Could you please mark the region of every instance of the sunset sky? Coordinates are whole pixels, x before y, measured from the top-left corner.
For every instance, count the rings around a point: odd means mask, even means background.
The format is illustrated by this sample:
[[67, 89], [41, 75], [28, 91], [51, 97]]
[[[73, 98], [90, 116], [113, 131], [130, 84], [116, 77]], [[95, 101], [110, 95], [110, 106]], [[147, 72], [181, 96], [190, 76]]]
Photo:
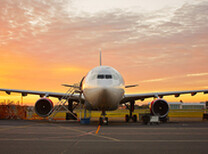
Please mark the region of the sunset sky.
[[[102, 49], [103, 55], [103, 64], [111, 66], [118, 70], [123, 75], [126, 84], [139, 84], [139, 87], [128, 89], [126, 93], [141, 93], [157, 91], [168, 91], [187, 90], [208, 89], [208, 0], [106, 0], [104, 1], [92, 0], [0, 0], [0, 88], [22, 89], [44, 91], [64, 92], [68, 89], [61, 87], [62, 82], [72, 84], [80, 81], [83, 76], [91, 69], [99, 64], [99, 49]], [[169, 101], [178, 101], [182, 99], [185, 102], [199, 102], [208, 100], [208, 95], [198, 95], [194, 97], [187, 95], [179, 98], [169, 97], [164, 97]], [[4, 92], [0, 92], [0, 102], [6, 99], [15, 100], [20, 100], [20, 94], [15, 94], [8, 96]], [[23, 99], [25, 103], [34, 104], [39, 97], [37, 96], [28, 96]]]

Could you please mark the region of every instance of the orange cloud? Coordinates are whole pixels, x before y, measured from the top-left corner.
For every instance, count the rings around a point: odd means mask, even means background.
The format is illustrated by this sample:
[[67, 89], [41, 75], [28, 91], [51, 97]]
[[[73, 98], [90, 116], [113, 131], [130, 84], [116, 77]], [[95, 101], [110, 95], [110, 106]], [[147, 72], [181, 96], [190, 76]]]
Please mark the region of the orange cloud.
[[[11, 88], [37, 90], [57, 91], [64, 92], [66, 89], [60, 86], [63, 83], [74, 83], [79, 82], [84, 75], [91, 69], [99, 64], [98, 50], [102, 47], [103, 55], [103, 64], [115, 67], [124, 77], [127, 84], [139, 83], [140, 87], [128, 89], [127, 93], [137, 92], [137, 93], [157, 91], [166, 91], [200, 89], [208, 87], [207, 71], [208, 65], [207, 60], [208, 54], [207, 50], [208, 46], [208, 40], [207, 15], [208, 13], [207, 2], [189, 3], [170, 9], [162, 9], [155, 11], [148, 12], [134, 11], [122, 9], [103, 10], [92, 15], [85, 13], [78, 14], [70, 7], [71, 1], [31, 1], [23, 3], [17, 0], [13, 1], [1, 1], [0, 12], [0, 88]], [[203, 101], [207, 99], [206, 94], [205, 97], [187, 97], [187, 101]], [[31, 95], [31, 99], [33, 103], [37, 97]], [[0, 95], [0, 101], [4, 97]], [[174, 98], [167, 98], [171, 101]]]

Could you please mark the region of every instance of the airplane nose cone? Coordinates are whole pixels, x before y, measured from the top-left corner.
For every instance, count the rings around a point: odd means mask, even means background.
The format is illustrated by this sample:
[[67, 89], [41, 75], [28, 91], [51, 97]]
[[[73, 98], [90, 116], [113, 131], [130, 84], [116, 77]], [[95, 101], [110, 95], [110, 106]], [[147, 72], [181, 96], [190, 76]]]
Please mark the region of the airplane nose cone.
[[98, 110], [113, 110], [117, 109], [117, 108], [122, 97], [124, 92], [123, 89], [119, 89], [113, 88], [101, 87], [103, 88], [89, 89], [84, 91], [84, 93], [86, 100], [90, 103], [92, 107], [97, 109]]

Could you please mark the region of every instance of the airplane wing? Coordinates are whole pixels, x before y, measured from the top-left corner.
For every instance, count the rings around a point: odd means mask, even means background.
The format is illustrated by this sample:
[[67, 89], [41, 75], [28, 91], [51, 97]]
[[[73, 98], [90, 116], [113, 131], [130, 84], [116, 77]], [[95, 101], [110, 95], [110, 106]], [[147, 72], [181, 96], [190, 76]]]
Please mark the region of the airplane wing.
[[[50, 97], [48, 96], [53, 97], [60, 99], [67, 94], [65, 93], [58, 93], [54, 92], [38, 91], [26, 90], [10, 89], [0, 89], [0, 91], [4, 91], [8, 94], [10, 95], [12, 92], [17, 93], [21, 93], [23, 97], [24, 96], [27, 96], [29, 94], [35, 95], [39, 95], [41, 97], [45, 97], [43, 96], [48, 97]], [[79, 94], [73, 94], [72, 96], [68, 96], [71, 97], [68, 99], [78, 100], [79, 98]]]
[[178, 91], [162, 92], [149, 93], [133, 94], [125, 94], [123, 100], [122, 98], [121, 103], [130, 102], [128, 101], [136, 100], [140, 100], [142, 101], [147, 98], [159, 98], [157, 97], [162, 98], [165, 96], [168, 96], [175, 95], [173, 96], [178, 97], [182, 94], [191, 94], [191, 96], [193, 96], [197, 94], [198, 93], [202, 93], [206, 94], [208, 93], [208, 89], [206, 90], [198, 90], [182, 91]]

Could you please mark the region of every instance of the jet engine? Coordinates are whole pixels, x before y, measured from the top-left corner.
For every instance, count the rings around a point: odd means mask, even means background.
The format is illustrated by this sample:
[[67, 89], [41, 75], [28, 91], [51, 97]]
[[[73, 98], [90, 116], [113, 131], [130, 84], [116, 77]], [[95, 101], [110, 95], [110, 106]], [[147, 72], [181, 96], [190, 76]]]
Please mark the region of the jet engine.
[[42, 117], [46, 117], [50, 115], [49, 112], [50, 114], [50, 112], [53, 108], [53, 103], [50, 99], [46, 98], [42, 98], [38, 100], [35, 104], [35, 111], [38, 115]]
[[163, 99], [157, 99], [151, 102], [150, 110], [153, 115], [155, 115], [159, 116], [160, 120], [162, 118], [164, 118], [168, 115], [169, 109], [168, 103]]

